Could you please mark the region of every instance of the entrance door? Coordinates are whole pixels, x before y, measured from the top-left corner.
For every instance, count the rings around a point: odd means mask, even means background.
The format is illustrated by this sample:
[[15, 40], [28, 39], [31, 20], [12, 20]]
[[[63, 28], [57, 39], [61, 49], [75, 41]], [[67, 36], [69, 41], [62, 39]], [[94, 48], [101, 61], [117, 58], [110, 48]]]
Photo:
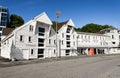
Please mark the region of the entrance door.
[[48, 51], [48, 58], [51, 58], [52, 56], [52, 50], [50, 48]]
[[24, 48], [23, 53], [19, 53], [19, 58], [22, 59], [29, 59], [29, 50], [25, 49]]

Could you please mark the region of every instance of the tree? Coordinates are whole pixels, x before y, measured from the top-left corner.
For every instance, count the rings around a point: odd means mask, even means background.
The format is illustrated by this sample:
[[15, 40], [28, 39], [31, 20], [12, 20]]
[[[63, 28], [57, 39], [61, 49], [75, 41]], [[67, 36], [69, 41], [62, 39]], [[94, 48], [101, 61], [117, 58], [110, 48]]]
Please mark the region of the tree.
[[108, 28], [116, 28], [110, 25], [106, 25], [108, 24], [102, 26], [103, 29]]
[[76, 32], [81, 32], [81, 28], [74, 28]]
[[88, 24], [82, 27], [81, 30], [82, 32], [86, 32], [95, 33], [101, 30], [102, 28], [102, 26], [97, 24], [89, 23], [91, 24]]
[[87, 24], [81, 28], [76, 28], [74, 29], [78, 32], [83, 32], [96, 33], [103, 29], [108, 28], [115, 28], [113, 26], [107, 25], [102, 25], [91, 23], [89, 24]]
[[22, 17], [15, 14], [11, 14], [10, 19], [10, 23], [9, 27], [14, 28], [18, 27], [24, 24], [24, 21]]

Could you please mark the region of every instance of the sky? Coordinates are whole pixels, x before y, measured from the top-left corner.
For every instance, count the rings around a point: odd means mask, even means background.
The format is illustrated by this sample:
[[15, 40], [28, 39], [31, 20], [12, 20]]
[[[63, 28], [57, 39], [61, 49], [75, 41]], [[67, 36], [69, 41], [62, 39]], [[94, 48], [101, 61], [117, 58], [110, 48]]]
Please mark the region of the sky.
[[55, 15], [56, 11], [60, 10], [62, 12], [60, 13], [58, 21], [60, 22], [65, 21], [69, 19], [72, 19], [74, 23], [76, 28], [81, 27], [89, 23], [93, 23], [103, 25], [108, 24], [120, 29], [120, 0], [0, 0], [0, 6], [4, 6], [8, 8], [10, 14], [16, 14], [20, 16], [24, 19], [25, 22], [27, 22], [36, 16], [43, 12], [46, 12], [49, 18], [53, 21], [57, 20]]

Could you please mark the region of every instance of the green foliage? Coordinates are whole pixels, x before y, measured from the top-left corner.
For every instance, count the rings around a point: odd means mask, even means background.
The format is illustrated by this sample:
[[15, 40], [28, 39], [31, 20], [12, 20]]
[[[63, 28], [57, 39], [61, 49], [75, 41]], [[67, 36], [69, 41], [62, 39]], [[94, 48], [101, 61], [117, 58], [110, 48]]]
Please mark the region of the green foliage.
[[81, 28], [75, 28], [73, 29], [77, 32], [81, 32]]
[[90, 23], [91, 24], [87, 24], [81, 28], [76, 28], [74, 29], [78, 32], [83, 32], [96, 33], [103, 29], [108, 28], [115, 28], [113, 26], [107, 25], [102, 25]]
[[10, 17], [10, 23], [9, 27], [14, 28], [18, 27], [24, 24], [24, 21], [22, 17], [15, 14], [12, 14]]

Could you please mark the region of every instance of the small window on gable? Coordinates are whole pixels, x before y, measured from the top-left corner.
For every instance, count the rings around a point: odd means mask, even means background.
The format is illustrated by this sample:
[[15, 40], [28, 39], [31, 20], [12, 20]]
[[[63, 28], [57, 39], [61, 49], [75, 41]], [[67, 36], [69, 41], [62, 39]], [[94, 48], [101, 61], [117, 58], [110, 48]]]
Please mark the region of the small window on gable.
[[31, 24], [29, 27], [29, 31], [33, 31], [33, 26]]
[[23, 35], [20, 35], [20, 41], [23, 41]]
[[33, 53], [33, 49], [31, 49], [31, 55], [35, 54]]
[[29, 41], [30, 43], [31, 41], [31, 37], [30, 35], [28, 39]]

